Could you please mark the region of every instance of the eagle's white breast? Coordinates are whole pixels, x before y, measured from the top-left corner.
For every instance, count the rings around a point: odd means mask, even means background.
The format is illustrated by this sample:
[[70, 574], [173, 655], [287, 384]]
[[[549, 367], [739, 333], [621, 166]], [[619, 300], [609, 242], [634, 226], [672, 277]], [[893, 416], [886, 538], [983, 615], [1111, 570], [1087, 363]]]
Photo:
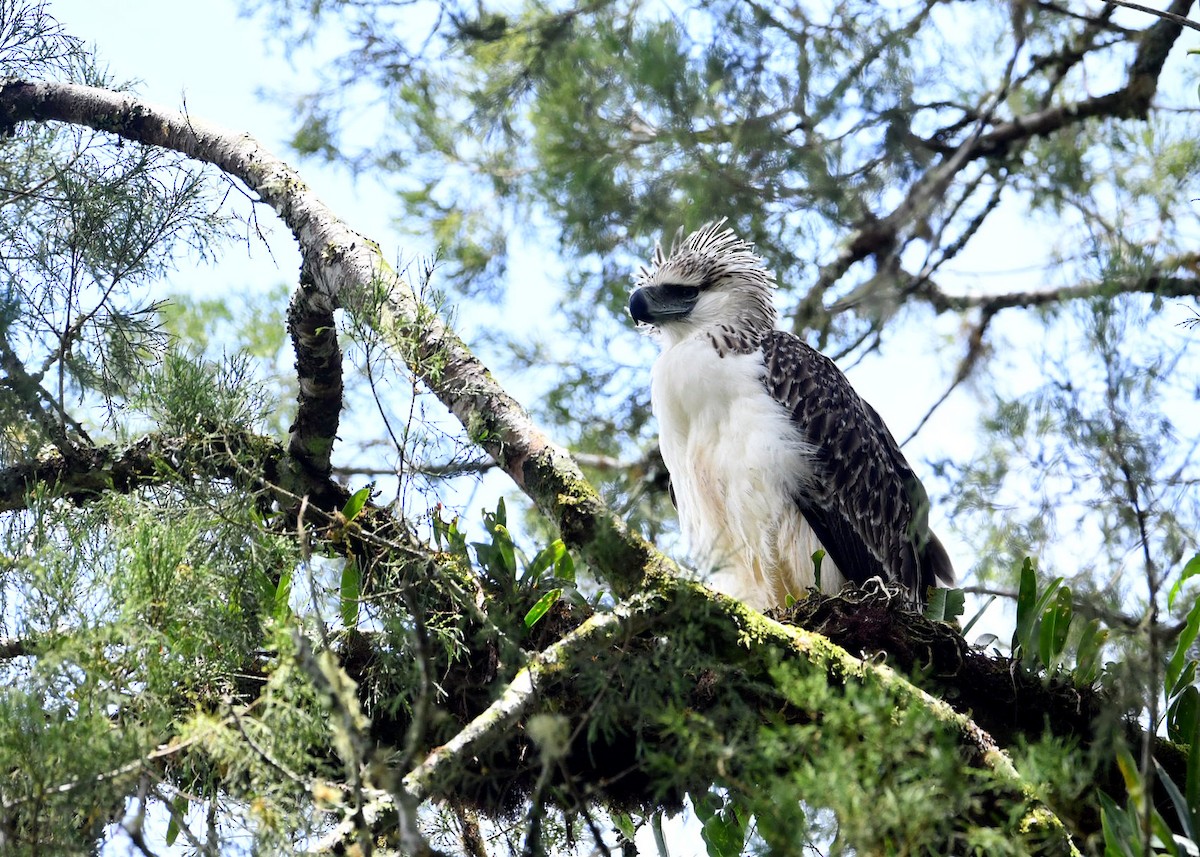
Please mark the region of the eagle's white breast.
[[[764, 363], [762, 351], [721, 357], [706, 334], [701, 331], [668, 345], [653, 366], [651, 402], [660, 426], [660, 447], [672, 481], [681, 524], [693, 561], [714, 587], [758, 609], [783, 604], [787, 593], [800, 597], [814, 581], [812, 554], [822, 546], [797, 507], [795, 497], [808, 480], [818, 479], [813, 467], [813, 450], [783, 407], [769, 395], [763, 383]], [[828, 556], [821, 565], [821, 589], [836, 593], [845, 581]]]

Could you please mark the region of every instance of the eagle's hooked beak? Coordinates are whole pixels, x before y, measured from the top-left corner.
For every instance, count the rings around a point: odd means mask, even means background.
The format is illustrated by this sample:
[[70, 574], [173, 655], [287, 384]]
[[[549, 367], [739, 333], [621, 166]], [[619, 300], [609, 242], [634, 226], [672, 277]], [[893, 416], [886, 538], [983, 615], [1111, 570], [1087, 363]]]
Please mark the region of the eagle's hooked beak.
[[660, 286], [646, 286], [636, 289], [630, 297], [628, 310], [632, 318], [637, 322], [655, 325], [685, 317], [689, 314], [699, 299], [701, 289], [691, 286], [662, 285]]

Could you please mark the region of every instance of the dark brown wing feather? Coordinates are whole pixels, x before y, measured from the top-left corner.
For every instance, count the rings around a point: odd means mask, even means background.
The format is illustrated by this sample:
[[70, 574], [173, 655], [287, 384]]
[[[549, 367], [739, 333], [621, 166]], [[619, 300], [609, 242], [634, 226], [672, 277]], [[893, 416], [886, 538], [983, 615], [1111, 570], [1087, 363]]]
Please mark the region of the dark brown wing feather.
[[953, 585], [954, 573], [947, 553], [928, 527], [928, 496], [877, 412], [858, 395], [834, 363], [790, 333], [775, 330], [762, 342], [766, 368], [763, 381], [771, 396], [784, 406], [817, 452], [817, 477], [811, 485], [796, 485], [795, 502], [836, 565], [849, 580], [860, 583], [875, 575], [905, 585], [915, 603], [923, 603], [929, 586]]

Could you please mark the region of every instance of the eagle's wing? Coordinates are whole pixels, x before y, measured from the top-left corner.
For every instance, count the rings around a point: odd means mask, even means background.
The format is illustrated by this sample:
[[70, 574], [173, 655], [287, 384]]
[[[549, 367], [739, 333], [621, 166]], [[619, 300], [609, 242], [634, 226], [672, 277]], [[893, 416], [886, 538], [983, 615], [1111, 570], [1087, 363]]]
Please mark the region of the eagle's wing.
[[954, 571], [945, 550], [928, 527], [928, 496], [881, 418], [871, 406], [861, 399], [835, 364], [788, 332], [775, 330], [762, 342], [765, 364], [764, 384], [772, 397], [785, 407], [815, 451], [814, 478], [795, 487], [795, 502], [840, 571], [849, 580], [860, 583], [875, 575], [903, 584], [916, 602], [924, 602], [927, 587], [954, 584]]

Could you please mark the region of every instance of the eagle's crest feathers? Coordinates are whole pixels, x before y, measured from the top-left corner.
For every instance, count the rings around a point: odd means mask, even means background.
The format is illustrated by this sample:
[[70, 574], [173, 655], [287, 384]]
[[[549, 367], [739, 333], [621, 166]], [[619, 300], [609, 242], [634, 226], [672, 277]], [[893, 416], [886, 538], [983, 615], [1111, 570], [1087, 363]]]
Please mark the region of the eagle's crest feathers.
[[677, 341], [701, 329], [705, 330], [716, 347], [724, 353], [742, 353], [757, 348], [762, 336], [775, 327], [776, 313], [772, 300], [777, 278], [754, 251], [754, 246], [725, 227], [725, 218], [707, 224], [685, 236], [682, 227], [673, 240], [669, 254], [664, 253], [661, 242], [656, 242], [650, 267], [642, 266], [635, 278], [635, 289], [662, 290], [692, 288], [699, 290], [699, 300], [684, 322], [654, 323], [670, 342]]

